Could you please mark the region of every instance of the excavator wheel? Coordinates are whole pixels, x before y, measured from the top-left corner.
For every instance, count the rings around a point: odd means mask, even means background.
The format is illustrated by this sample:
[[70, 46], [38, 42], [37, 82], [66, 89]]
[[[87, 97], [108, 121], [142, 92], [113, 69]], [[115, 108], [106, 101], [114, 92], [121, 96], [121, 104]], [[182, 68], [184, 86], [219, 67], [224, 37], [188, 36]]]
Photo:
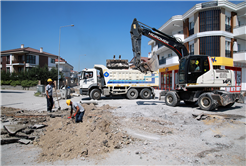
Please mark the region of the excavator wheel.
[[176, 95], [175, 92], [173, 92], [169, 91], [165, 96], [165, 101], [166, 105], [175, 107], [176, 106], [178, 105], [180, 101]]
[[198, 102], [199, 107], [203, 110], [210, 111], [215, 109], [215, 106], [214, 101], [209, 93], [204, 93], [199, 97]]

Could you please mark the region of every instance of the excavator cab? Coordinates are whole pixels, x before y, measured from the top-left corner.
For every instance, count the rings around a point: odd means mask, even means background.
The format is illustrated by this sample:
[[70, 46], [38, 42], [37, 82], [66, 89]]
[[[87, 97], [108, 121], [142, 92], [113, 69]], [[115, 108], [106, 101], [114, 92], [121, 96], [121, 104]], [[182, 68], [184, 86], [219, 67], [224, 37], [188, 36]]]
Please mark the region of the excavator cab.
[[180, 59], [179, 72], [179, 84], [196, 83], [197, 83], [197, 78], [204, 74], [205, 73], [210, 70], [208, 56], [204, 55], [189, 55], [191, 56], [187, 56]]

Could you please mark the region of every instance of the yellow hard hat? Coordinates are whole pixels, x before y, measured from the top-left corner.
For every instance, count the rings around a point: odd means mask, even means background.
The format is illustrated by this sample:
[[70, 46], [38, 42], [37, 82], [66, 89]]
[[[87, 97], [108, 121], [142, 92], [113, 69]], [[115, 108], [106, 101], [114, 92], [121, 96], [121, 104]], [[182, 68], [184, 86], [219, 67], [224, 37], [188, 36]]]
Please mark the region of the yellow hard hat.
[[49, 78], [47, 81], [48, 82], [52, 82], [52, 79]]
[[69, 105], [71, 104], [71, 100], [66, 100], [66, 104]]

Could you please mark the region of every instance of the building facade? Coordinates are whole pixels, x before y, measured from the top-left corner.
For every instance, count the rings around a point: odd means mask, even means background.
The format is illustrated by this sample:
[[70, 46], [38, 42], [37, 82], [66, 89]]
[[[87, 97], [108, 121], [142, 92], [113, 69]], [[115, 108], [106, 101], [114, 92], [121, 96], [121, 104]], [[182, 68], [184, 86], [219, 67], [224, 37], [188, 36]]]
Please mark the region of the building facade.
[[14, 72], [28, 71], [31, 68], [38, 66], [42, 67], [46, 65], [47, 65], [50, 70], [52, 67], [56, 67], [55, 60], [56, 58], [57, 60], [57, 56], [43, 51], [43, 49], [41, 46], [40, 50], [35, 49], [28, 47], [24, 47], [24, 44], [21, 44], [21, 48], [13, 49], [11, 50], [1, 51], [1, 70], [4, 70], [11, 73]]
[[[184, 43], [187, 49], [191, 55], [209, 55], [212, 59], [213, 65], [215, 69], [232, 69], [235, 73], [236, 86], [231, 88], [225, 87], [225, 90], [233, 92], [238, 92], [242, 90], [246, 90], [246, 2], [242, 2], [238, 4], [235, 4], [226, 0], [220, 0], [218, 1], [214, 1], [197, 4], [194, 6], [184, 14], [171, 17], [168, 21], [159, 28], [160, 31], [177, 38]], [[159, 89], [168, 90], [174, 89], [178, 81], [177, 75], [179, 66], [179, 58], [174, 52], [165, 46], [159, 44], [152, 40], [147, 43], [151, 46], [151, 52], [149, 55], [150, 58], [155, 53], [159, 59], [159, 68], [160, 84]]]

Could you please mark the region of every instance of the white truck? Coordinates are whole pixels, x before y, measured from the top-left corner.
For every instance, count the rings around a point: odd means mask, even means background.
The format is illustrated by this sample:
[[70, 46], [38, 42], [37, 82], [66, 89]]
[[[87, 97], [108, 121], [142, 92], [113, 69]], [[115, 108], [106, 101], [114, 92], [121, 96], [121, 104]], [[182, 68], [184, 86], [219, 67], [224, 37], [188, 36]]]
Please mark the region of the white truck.
[[88, 95], [91, 99], [97, 100], [101, 98], [101, 94], [107, 97], [117, 95], [125, 95], [129, 99], [135, 99], [139, 97], [143, 99], [147, 99], [154, 98], [155, 96], [153, 87], [159, 86], [159, 76], [158, 72], [151, 72], [143, 73], [138, 70], [130, 69], [127, 68], [123, 69], [114, 69], [110, 69], [103, 65], [94, 65], [94, 68], [90, 69], [84, 69], [82, 72], [82, 77], [80, 81], [80, 95]]

